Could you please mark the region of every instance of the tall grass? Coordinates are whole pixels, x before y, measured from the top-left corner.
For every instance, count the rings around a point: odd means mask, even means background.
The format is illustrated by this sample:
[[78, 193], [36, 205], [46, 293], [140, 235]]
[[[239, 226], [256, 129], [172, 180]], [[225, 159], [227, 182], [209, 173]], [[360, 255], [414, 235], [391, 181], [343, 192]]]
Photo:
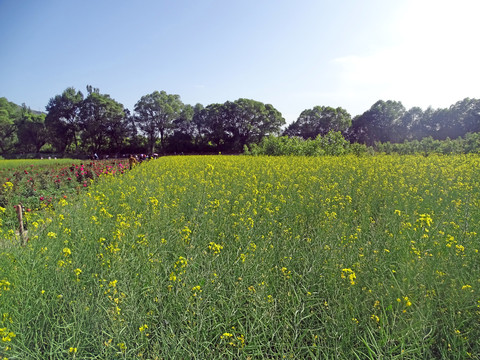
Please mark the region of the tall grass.
[[480, 158], [476, 156], [417, 156], [339, 157], [191, 157], [167, 157], [138, 166], [120, 177], [104, 177], [79, 201], [62, 200], [44, 219], [33, 222], [27, 248], [11, 248], [0, 254], [0, 308], [1, 356], [22, 359], [77, 358], [81, 359], [274, 358], [378, 359], [479, 358], [480, 350], [480, 261], [478, 235], [480, 231]]

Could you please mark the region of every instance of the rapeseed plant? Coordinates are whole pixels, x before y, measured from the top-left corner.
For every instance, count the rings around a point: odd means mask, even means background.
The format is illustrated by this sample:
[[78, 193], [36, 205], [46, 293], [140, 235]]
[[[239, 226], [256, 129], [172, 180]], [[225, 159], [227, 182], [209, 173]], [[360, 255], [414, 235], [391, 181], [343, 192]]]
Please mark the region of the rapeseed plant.
[[480, 353], [478, 318], [479, 249], [480, 217], [480, 158], [476, 156], [407, 156], [288, 158], [221, 156], [165, 157], [136, 167], [122, 176], [100, 180], [77, 202], [69, 197], [46, 212], [44, 217], [32, 216], [29, 221], [30, 244], [23, 249], [5, 248], [0, 255], [0, 313], [9, 313], [0, 328], [17, 335], [8, 342], [10, 357], [28, 358], [27, 350], [45, 354], [52, 349], [49, 335], [55, 333], [56, 350], [77, 348], [76, 358], [155, 358], [284, 358], [402, 358], [447, 358], [454, 353], [461, 358]]

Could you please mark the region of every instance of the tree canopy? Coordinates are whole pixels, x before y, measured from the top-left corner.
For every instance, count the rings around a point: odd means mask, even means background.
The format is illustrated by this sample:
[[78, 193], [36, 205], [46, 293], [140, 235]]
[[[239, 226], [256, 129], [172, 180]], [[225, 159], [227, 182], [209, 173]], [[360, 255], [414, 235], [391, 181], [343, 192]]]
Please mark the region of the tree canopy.
[[171, 133], [174, 120], [180, 116], [184, 107], [179, 95], [168, 94], [164, 91], [160, 92], [156, 91], [152, 93], [144, 96], [136, 103], [134, 110], [136, 114], [136, 120], [139, 127], [147, 136], [149, 145], [149, 152], [154, 153], [157, 140], [160, 139], [160, 145], [163, 149], [165, 145], [165, 136]]
[[453, 139], [480, 132], [480, 100], [468, 98], [461, 100], [447, 108], [434, 109], [430, 107], [424, 110], [418, 107], [406, 109], [400, 101], [378, 100], [368, 110], [354, 118], [343, 108], [318, 105], [302, 111], [297, 119], [284, 128], [285, 120], [282, 115], [273, 105], [246, 98], [206, 105], [198, 104], [192, 105], [183, 103], [179, 95], [157, 90], [143, 96], [136, 103], [132, 112], [107, 94], [102, 94], [99, 89], [87, 85], [86, 95], [70, 86], [61, 93], [51, 98], [46, 106], [46, 113], [33, 112], [25, 105], [21, 106], [11, 103], [5, 98], [0, 98], [0, 153], [55, 151], [59, 153], [82, 154], [103, 153], [123, 153], [136, 152], [153, 153], [159, 151], [166, 153], [241, 153], [246, 145], [259, 144], [266, 136], [286, 136], [313, 140], [331, 133], [339, 133], [350, 142], [371, 146], [382, 143], [400, 143], [430, 138], [434, 140]]
[[284, 132], [284, 135], [291, 136], [298, 136], [307, 139], [313, 139], [320, 135], [325, 135], [331, 131], [345, 131], [352, 125], [351, 115], [344, 109], [340, 107], [335, 108], [326, 106], [316, 106], [311, 109], [307, 109], [302, 112], [296, 121], [289, 125]]

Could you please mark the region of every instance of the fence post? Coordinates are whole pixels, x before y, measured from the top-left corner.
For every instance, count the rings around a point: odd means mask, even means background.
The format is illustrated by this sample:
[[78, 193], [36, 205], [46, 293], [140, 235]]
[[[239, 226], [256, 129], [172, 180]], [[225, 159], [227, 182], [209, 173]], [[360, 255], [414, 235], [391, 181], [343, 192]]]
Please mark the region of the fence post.
[[24, 230], [23, 222], [22, 209], [22, 205], [20, 204], [16, 206], [17, 213], [19, 224], [19, 230], [20, 240], [21, 246], [25, 246], [27, 242], [27, 237]]

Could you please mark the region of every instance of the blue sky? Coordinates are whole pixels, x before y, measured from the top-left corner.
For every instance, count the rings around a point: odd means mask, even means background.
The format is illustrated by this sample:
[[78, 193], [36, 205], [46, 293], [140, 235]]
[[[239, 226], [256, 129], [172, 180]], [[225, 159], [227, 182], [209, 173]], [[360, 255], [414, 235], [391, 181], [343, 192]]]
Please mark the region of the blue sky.
[[289, 124], [304, 110], [317, 106], [341, 106], [353, 116], [361, 114], [378, 100], [398, 100], [408, 107], [447, 107], [466, 97], [480, 98], [480, 49], [478, 45], [480, 1], [476, 0], [315, 0], [147, 0], [126, 1], [96, 0], [71, 1], [67, 0], [0, 0], [0, 97], [44, 111], [49, 99], [71, 86], [86, 93], [86, 85], [97, 87], [131, 110], [141, 97], [156, 90], [179, 95], [184, 103], [205, 105], [248, 98], [271, 104], [282, 113]]

